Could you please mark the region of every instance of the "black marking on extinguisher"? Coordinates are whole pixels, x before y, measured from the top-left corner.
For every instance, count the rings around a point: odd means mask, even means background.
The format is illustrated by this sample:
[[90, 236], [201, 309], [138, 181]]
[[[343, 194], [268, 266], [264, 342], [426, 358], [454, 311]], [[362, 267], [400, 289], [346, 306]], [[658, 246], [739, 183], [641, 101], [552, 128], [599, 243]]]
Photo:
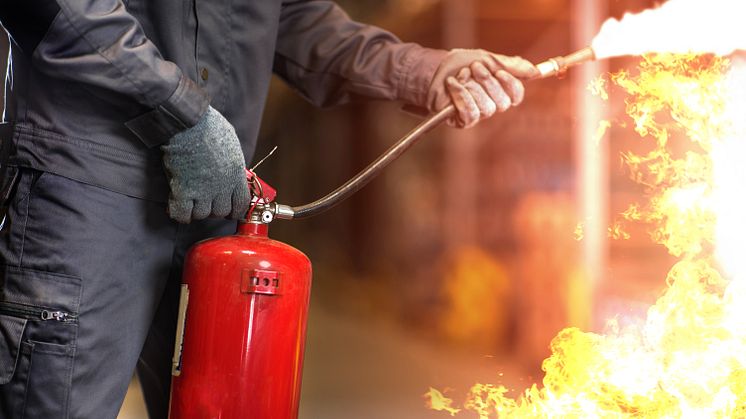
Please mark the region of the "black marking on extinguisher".
[[243, 269], [241, 276], [241, 292], [249, 294], [275, 295], [279, 295], [281, 290], [281, 277], [280, 272], [271, 270], [253, 269]]

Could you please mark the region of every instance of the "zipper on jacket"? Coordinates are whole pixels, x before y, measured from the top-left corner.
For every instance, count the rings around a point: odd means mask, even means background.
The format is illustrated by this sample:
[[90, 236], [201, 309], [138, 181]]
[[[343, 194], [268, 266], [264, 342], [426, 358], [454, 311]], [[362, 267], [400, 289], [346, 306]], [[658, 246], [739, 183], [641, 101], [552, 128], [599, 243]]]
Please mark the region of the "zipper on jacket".
[[77, 316], [73, 314], [58, 310], [36, 307], [24, 304], [7, 302], [0, 302], [0, 314], [5, 314], [17, 317], [22, 317], [31, 320], [53, 321], [64, 322], [73, 322], [77, 320]]

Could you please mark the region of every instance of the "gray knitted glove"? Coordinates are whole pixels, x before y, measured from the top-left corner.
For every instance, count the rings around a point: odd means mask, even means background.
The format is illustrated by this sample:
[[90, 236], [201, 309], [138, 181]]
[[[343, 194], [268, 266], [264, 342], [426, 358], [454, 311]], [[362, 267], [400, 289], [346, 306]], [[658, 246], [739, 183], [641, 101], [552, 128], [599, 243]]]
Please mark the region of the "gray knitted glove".
[[214, 108], [209, 107], [207, 112], [196, 125], [175, 135], [162, 148], [164, 165], [168, 176], [171, 193], [169, 199], [168, 210], [171, 218], [182, 223], [203, 219], [209, 216], [223, 218], [229, 215], [231, 219], [240, 219], [245, 216], [250, 204], [249, 188], [244, 170], [245, 164], [241, 147], [233, 126]]

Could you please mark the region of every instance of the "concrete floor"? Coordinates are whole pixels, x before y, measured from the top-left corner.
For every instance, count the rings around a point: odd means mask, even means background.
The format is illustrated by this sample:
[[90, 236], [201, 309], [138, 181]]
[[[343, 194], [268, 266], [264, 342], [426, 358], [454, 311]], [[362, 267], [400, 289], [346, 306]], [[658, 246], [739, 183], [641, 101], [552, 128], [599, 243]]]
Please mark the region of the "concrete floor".
[[117, 419], [148, 419], [144, 404], [144, 400], [138, 383], [136, 379], [133, 379], [132, 383], [131, 383], [119, 415]]
[[[339, 419], [446, 418], [451, 417], [443, 412], [432, 412], [425, 408], [422, 396], [430, 385], [440, 389], [451, 387], [454, 399], [461, 399], [470, 386], [476, 382], [498, 382], [500, 373], [505, 373], [501, 383], [507, 385], [504, 379], [511, 377], [520, 390], [525, 383], [520, 382], [521, 373], [511, 360], [484, 354], [467, 353], [414, 336], [401, 328], [389, 323], [335, 313], [321, 306], [312, 306], [309, 321], [309, 330], [300, 414], [300, 419]], [[147, 419], [139, 389], [134, 382], [118, 419]], [[468, 419], [474, 415], [463, 415]]]
[[300, 414], [302, 419], [326, 419], [441, 418], [451, 417], [443, 412], [432, 412], [425, 408], [422, 396], [431, 385], [440, 389], [453, 388], [453, 397], [459, 400], [474, 382], [496, 382], [501, 372], [508, 374], [516, 368], [493, 356], [482, 354], [468, 354], [426, 341], [390, 324], [376, 323], [357, 318], [338, 316], [319, 308], [314, 314], [309, 339]]

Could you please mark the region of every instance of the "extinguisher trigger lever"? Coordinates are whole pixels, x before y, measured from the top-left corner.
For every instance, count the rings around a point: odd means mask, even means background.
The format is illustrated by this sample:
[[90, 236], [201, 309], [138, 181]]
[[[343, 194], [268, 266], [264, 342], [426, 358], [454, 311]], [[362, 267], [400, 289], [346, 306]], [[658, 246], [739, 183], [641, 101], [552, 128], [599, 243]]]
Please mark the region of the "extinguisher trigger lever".
[[249, 169], [245, 169], [247, 179], [252, 197], [252, 202], [256, 199], [265, 204], [273, 201], [276, 197], [276, 190], [271, 186], [256, 175], [256, 173]]
[[274, 188], [257, 176], [253, 169], [245, 169], [251, 195], [251, 206], [247, 215], [247, 221], [254, 223], [268, 224], [276, 218], [289, 220], [294, 218], [295, 212], [292, 207], [274, 202], [277, 194], [276, 189]]

